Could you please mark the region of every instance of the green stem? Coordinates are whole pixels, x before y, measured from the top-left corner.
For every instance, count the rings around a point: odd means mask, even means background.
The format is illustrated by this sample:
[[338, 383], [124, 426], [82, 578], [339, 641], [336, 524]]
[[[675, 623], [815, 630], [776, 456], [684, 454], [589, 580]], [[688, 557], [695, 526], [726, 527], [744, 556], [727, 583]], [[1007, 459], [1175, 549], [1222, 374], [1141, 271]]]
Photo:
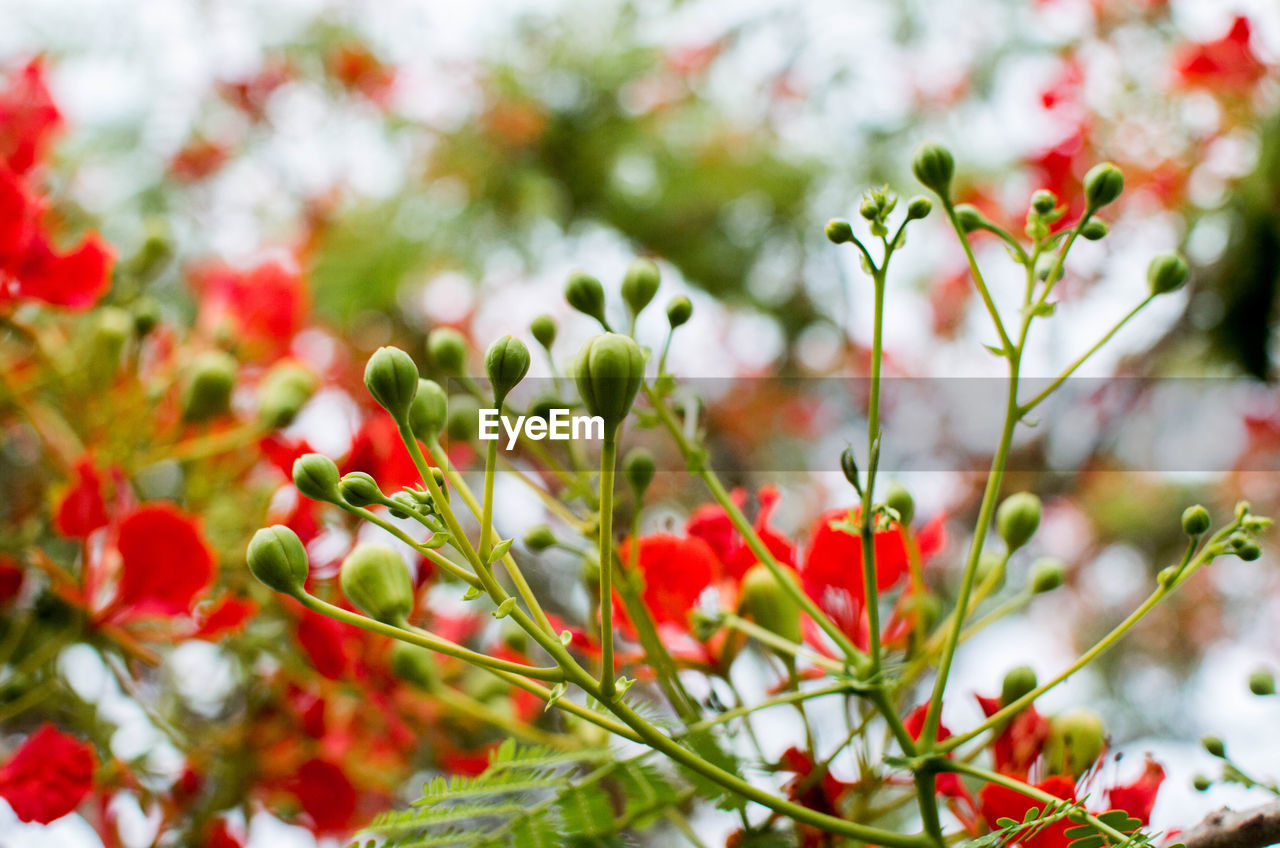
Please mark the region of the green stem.
[[1013, 344], [1007, 333], [978, 265], [967, 234], [960, 225], [949, 197], [941, 196], [944, 209], [958, 237], [966, 256], [975, 285], [999, 335], [1003, 349], [1008, 353], [1013, 352]]
[[478, 552], [480, 557], [487, 562], [492, 548], [493, 529], [492, 525], [495, 472], [497, 457], [497, 439], [488, 441], [484, 471], [484, 485], [482, 496], [481, 533]]
[[863, 488], [860, 519], [864, 597], [867, 611], [869, 635], [869, 676], [874, 679], [878, 677], [882, 662], [878, 588], [875, 555], [873, 515], [873, 493], [879, 448], [879, 404], [882, 357], [882, 334], [885, 282], [883, 271], [873, 274], [874, 292], [874, 315], [871, 365], [872, 369], [868, 417], [868, 451], [869, 463], [866, 483]]
[[372, 619], [334, 605], [309, 594], [303, 594], [298, 599], [306, 608], [347, 624], [375, 633], [432, 650], [483, 668], [521, 675], [540, 680], [558, 682], [565, 679], [564, 671], [558, 667], [535, 667], [496, 658], [476, 652], [420, 629], [408, 630]]
[[437, 686], [430, 691], [431, 697], [440, 702], [443, 706], [464, 717], [478, 719], [493, 725], [512, 736], [536, 745], [542, 745], [562, 750], [575, 750], [580, 747], [572, 737], [547, 732], [514, 720], [508, 715], [471, 696], [447, 686]]
[[613, 600], [613, 551], [612, 528], [613, 496], [617, 446], [617, 431], [606, 434], [602, 447], [599, 488], [600, 517], [598, 538], [599, 566], [601, 647], [600, 691], [603, 702], [612, 702], [616, 694], [616, 672], [614, 656], [614, 637], [612, 616]]
[[1092, 347], [1079, 357], [1048, 386], [1029, 401], [1020, 406], [1020, 415], [1025, 415], [1042, 402], [1055, 391], [1079, 368], [1117, 333], [1125, 324], [1139, 313], [1156, 295], [1150, 295], [1137, 305], [1095, 343]]
[[337, 506], [383, 529], [421, 554], [450, 574], [471, 586], [480, 587], [479, 579], [441, 554], [436, 550], [425, 546], [415, 540], [402, 530], [368, 509], [351, 506], [339, 501]]

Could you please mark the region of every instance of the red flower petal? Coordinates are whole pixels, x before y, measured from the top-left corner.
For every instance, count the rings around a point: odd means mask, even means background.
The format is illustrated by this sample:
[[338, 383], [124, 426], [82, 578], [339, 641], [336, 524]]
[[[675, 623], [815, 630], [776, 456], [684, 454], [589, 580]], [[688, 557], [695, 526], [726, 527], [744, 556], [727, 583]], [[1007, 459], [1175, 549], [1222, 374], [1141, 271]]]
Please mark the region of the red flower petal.
[[121, 608], [126, 617], [144, 614], [180, 614], [188, 612], [197, 596], [207, 589], [214, 576], [214, 554], [199, 530], [195, 519], [168, 503], [140, 507], [120, 523], [118, 546], [123, 562], [122, 573], [114, 606]]
[[24, 174], [43, 157], [61, 120], [60, 115], [45, 84], [43, 62], [37, 58], [29, 63], [9, 81], [4, 90], [0, 91], [0, 157], [8, 168], [19, 174]]
[[78, 461], [75, 468], [76, 482], [64, 495], [57, 509], [55, 523], [58, 532], [67, 537], [83, 539], [99, 528], [107, 525], [109, 520], [102, 493], [102, 481], [90, 458], [86, 457]]
[[357, 802], [356, 789], [341, 768], [326, 760], [315, 758], [304, 763], [299, 769], [292, 783], [292, 790], [303, 810], [312, 820], [315, 831], [319, 833], [342, 833], [351, 828], [354, 822]]
[[226, 595], [197, 611], [197, 628], [193, 637], [213, 641], [219, 638], [241, 631], [245, 624], [258, 611], [258, 606], [253, 600]]
[[[1013, 789], [989, 782], [979, 793], [981, 812], [989, 827], [998, 828], [997, 820], [1007, 818], [1022, 821], [1027, 811], [1033, 807], [1039, 808], [1043, 806], [1041, 802]], [[1019, 841], [1023, 848], [1067, 848], [1070, 841], [1066, 836], [1066, 831], [1075, 825], [1064, 819], [1040, 829], [1037, 833]], [[1063, 799], [1075, 800], [1074, 783], [1065, 776], [1055, 775], [1036, 785], [1036, 788]]]
[[0, 771], [0, 794], [10, 805], [20, 821], [47, 824], [71, 813], [91, 791], [96, 757], [92, 746], [62, 733], [47, 722], [35, 732]]
[[208, 826], [205, 831], [202, 848], [244, 848], [245, 844], [244, 839], [234, 831], [226, 819], [218, 819]]
[[1108, 802], [1111, 808], [1124, 810], [1132, 817], [1141, 821], [1145, 825], [1149, 823], [1151, 813], [1156, 801], [1158, 792], [1165, 778], [1165, 770], [1149, 756], [1147, 756], [1143, 773], [1131, 784], [1113, 787], [1108, 792]]
[[268, 262], [246, 271], [220, 266], [206, 268], [193, 274], [193, 286], [199, 296], [200, 307], [199, 324], [208, 333], [231, 331], [254, 352], [268, 359], [277, 358], [287, 351], [291, 339], [303, 326], [309, 310], [309, 295], [305, 282], [298, 272], [278, 262]]
[[10, 557], [0, 556], [0, 604], [6, 603], [16, 598], [21, 591], [25, 576], [25, 571], [19, 561]]
[[[645, 581], [644, 600], [657, 623], [676, 623], [687, 629], [689, 612], [694, 608], [699, 597], [715, 580], [719, 571], [719, 562], [713, 550], [701, 539], [690, 537], [677, 537], [666, 533], [641, 538], [637, 563]], [[619, 555], [623, 564], [629, 562], [631, 541], [627, 540], [619, 547]]]
[[112, 249], [102, 241], [96, 233], [91, 233], [73, 250], [66, 253], [57, 252], [44, 235], [38, 233], [29, 242], [21, 259], [12, 269], [17, 281], [16, 294], [20, 297], [36, 299], [50, 304], [80, 310], [91, 308], [109, 288], [114, 255]]
[[308, 610], [303, 610], [296, 632], [299, 642], [307, 653], [318, 673], [329, 679], [340, 679], [350, 664], [347, 652], [344, 625], [328, 617]]

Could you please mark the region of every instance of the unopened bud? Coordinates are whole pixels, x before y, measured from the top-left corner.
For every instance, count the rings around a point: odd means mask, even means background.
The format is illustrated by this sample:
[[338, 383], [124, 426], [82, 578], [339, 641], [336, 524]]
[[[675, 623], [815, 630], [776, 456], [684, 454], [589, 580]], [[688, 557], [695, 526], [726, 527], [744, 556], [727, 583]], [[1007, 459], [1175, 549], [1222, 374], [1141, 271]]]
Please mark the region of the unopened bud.
[[1065, 580], [1065, 565], [1058, 559], [1048, 557], [1037, 560], [1031, 567], [1030, 584], [1032, 592], [1036, 594], [1045, 593], [1059, 588]]
[[1276, 682], [1273, 674], [1265, 669], [1259, 669], [1251, 674], [1248, 681], [1248, 685], [1252, 694], [1259, 696], [1268, 696], [1276, 694]]
[[626, 455], [623, 461], [623, 470], [624, 476], [637, 502], [642, 501], [644, 493], [650, 484], [655, 474], [655, 463], [652, 453], [644, 448], [638, 447], [630, 450]]
[[532, 551], [538, 552], [548, 549], [556, 544], [557, 540], [551, 528], [543, 523], [528, 529], [523, 538], [524, 545]]
[[1168, 253], [1159, 255], [1152, 259], [1148, 266], [1147, 275], [1149, 290], [1152, 295], [1159, 295], [1175, 291], [1185, 284], [1189, 276], [1189, 269], [1185, 260], [1176, 254]]
[[1185, 534], [1192, 537], [1198, 537], [1208, 531], [1211, 525], [1211, 518], [1206, 508], [1201, 505], [1194, 505], [1184, 510], [1181, 517], [1182, 528]]
[[467, 340], [462, 333], [452, 327], [438, 327], [428, 334], [426, 345], [428, 358], [434, 369], [447, 376], [461, 376], [466, 368]]
[[1093, 167], [1086, 173], [1083, 184], [1088, 211], [1092, 212], [1115, 201], [1122, 193], [1124, 186], [1124, 178], [1122, 173], [1113, 163], [1105, 162]]
[[1052, 191], [1041, 189], [1034, 192], [1031, 199], [1031, 207], [1038, 214], [1042, 216], [1047, 215], [1053, 212], [1057, 205], [1057, 199]]
[[296, 362], [284, 361], [272, 367], [263, 378], [258, 387], [259, 409], [259, 419], [263, 426], [272, 429], [287, 427], [296, 417], [316, 389], [317, 379], [313, 372]]
[[247, 564], [252, 574], [261, 582], [276, 591], [296, 597], [302, 594], [309, 569], [308, 557], [304, 546], [295, 532], [284, 525], [275, 525], [258, 530], [251, 539], [246, 554]]
[[1007, 706], [1035, 690], [1038, 684], [1037, 676], [1032, 668], [1024, 665], [1010, 670], [1003, 679], [1000, 700], [1001, 706]]
[[571, 273], [566, 283], [564, 292], [566, 300], [575, 310], [595, 319], [607, 328], [607, 321], [605, 317], [605, 300], [603, 287], [598, 279], [580, 270]]
[[427, 691], [433, 690], [438, 679], [438, 669], [435, 654], [430, 650], [424, 647], [403, 642], [395, 642], [390, 654], [390, 666], [393, 673], [401, 679], [420, 689]]
[[840, 464], [842, 472], [846, 479], [855, 489], [860, 491], [861, 485], [859, 471], [854, 453], [851, 447], [846, 447], [842, 452], [840, 456]]
[[606, 438], [612, 438], [630, 410], [644, 377], [644, 354], [633, 339], [619, 334], [605, 333], [589, 339], [578, 354], [575, 370], [575, 379], [581, 398], [589, 413], [603, 418]]
[[689, 321], [691, 317], [693, 309], [691, 301], [686, 296], [677, 296], [670, 301], [667, 307], [667, 315], [670, 327], [673, 330], [681, 326]]
[[954, 170], [954, 161], [952, 155], [946, 148], [934, 143], [926, 143], [917, 149], [912, 164], [912, 170], [916, 178], [925, 186], [944, 198], [949, 195], [950, 185]]
[[633, 316], [638, 316], [653, 299], [660, 285], [660, 271], [654, 262], [645, 258], [636, 259], [626, 273], [621, 286], [621, 293], [624, 301]]
[[419, 374], [416, 364], [406, 352], [396, 347], [385, 346], [380, 348], [369, 358], [364, 374], [365, 385], [372, 397], [399, 423], [407, 422], [407, 415], [417, 390]]
[[399, 625], [404, 623], [413, 608], [413, 586], [406, 564], [397, 552], [388, 546], [374, 543], [363, 543], [356, 546], [343, 562], [340, 571], [340, 584], [343, 592], [355, 607], [369, 617], [384, 623]]
[[800, 608], [793, 597], [765, 564], [757, 563], [744, 574], [740, 585], [739, 608], [743, 615], [755, 621], [758, 625], [783, 638], [796, 643], [801, 642]]
[[557, 324], [550, 315], [543, 314], [536, 317], [530, 324], [530, 332], [534, 339], [545, 349], [549, 351], [553, 344], [557, 334]]
[[914, 515], [914, 501], [909, 491], [897, 483], [890, 486], [885, 502], [888, 507], [896, 512], [902, 525], [909, 526]]
[[366, 472], [355, 471], [342, 476], [339, 483], [339, 492], [343, 500], [349, 505], [357, 508], [382, 503], [385, 497], [374, 478]]
[[448, 410], [448, 416], [446, 422], [446, 432], [449, 439], [461, 442], [471, 442], [476, 440], [478, 433], [480, 403], [473, 396], [464, 394], [454, 396], [451, 400]]
[[848, 221], [841, 219], [832, 219], [827, 224], [825, 228], [826, 237], [833, 243], [838, 244], [846, 243], [852, 241], [854, 236], [851, 225]]
[[292, 473], [294, 485], [301, 494], [313, 500], [330, 503], [337, 503], [342, 499], [339, 489], [340, 475], [335, 463], [329, 457], [316, 453], [309, 453], [298, 458], [293, 464]]
[[984, 228], [990, 225], [989, 220], [975, 207], [969, 204], [958, 204], [954, 209], [957, 224], [963, 232], [970, 233]]
[[1094, 241], [1100, 240], [1106, 236], [1109, 231], [1105, 222], [1097, 218], [1092, 218], [1081, 228], [1080, 235], [1087, 240]]
[[998, 508], [996, 516], [996, 526], [998, 533], [1005, 543], [1009, 552], [1015, 551], [1027, 543], [1037, 530], [1041, 517], [1041, 502], [1037, 496], [1028, 492], [1019, 492], [1007, 498]]
[[1262, 548], [1257, 542], [1251, 539], [1247, 539], [1244, 543], [1236, 547], [1235, 553], [1241, 560], [1249, 562], [1255, 561], [1261, 557], [1262, 553]]
[[222, 351], [212, 351], [200, 355], [193, 363], [182, 393], [182, 411], [184, 419], [190, 421], [203, 421], [226, 414], [229, 410], [231, 395], [237, 378], [237, 364], [234, 358]]
[[494, 397], [494, 403], [500, 406], [508, 393], [524, 378], [530, 366], [530, 356], [527, 346], [521, 341], [508, 334], [500, 338], [491, 345], [486, 353], [485, 360], [486, 372], [489, 378]]
[[1198, 774], [1193, 777], [1193, 787], [1196, 791], [1201, 792], [1207, 791], [1212, 786], [1212, 782], [1206, 775]]
[[932, 203], [927, 197], [921, 196], [917, 196], [911, 199], [907, 207], [907, 220], [917, 220], [922, 219], [928, 216], [932, 209]]
[[1225, 746], [1223, 742], [1218, 736], [1207, 735], [1201, 738], [1201, 743], [1206, 752], [1215, 757], [1220, 758], [1225, 758]]
[[417, 438], [429, 444], [436, 440], [447, 424], [449, 407], [449, 399], [443, 388], [436, 382], [424, 379], [419, 381], [418, 388], [409, 412], [409, 422], [411, 430]]
[[1101, 717], [1090, 709], [1078, 708], [1053, 717], [1050, 721], [1050, 727], [1044, 750], [1050, 774], [1069, 774], [1077, 779], [1092, 767], [1104, 750], [1106, 738], [1105, 730]]
[[137, 337], [142, 338], [150, 334], [159, 323], [161, 319], [161, 309], [159, 303], [153, 297], [143, 296], [136, 299], [132, 305], [133, 330]]

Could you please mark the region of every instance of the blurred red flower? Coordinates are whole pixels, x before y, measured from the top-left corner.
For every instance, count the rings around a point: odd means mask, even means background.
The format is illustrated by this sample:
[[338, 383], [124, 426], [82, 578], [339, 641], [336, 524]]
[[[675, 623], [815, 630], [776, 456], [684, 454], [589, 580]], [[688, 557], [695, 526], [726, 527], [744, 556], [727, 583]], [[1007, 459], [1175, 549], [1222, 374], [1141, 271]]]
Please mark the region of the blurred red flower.
[[343, 833], [349, 830], [354, 823], [357, 803], [357, 793], [355, 787], [340, 767], [324, 759], [313, 758], [300, 766], [291, 785], [291, 791], [297, 798], [304, 812], [311, 818], [316, 833]]
[[214, 576], [215, 555], [198, 528], [197, 519], [168, 504], [142, 506], [127, 516], [120, 524], [118, 546], [123, 563], [117, 594], [112, 606], [119, 611], [117, 617], [130, 618], [148, 614], [168, 615], [189, 613], [197, 596], [207, 589]]
[[1258, 58], [1251, 48], [1251, 26], [1247, 17], [1237, 16], [1228, 32], [1221, 38], [1213, 41], [1185, 46], [1175, 59], [1175, 70], [1180, 83], [1189, 87], [1202, 87], [1232, 94], [1245, 94], [1267, 74], [1267, 65]]
[[59, 533], [67, 537], [84, 539], [97, 529], [107, 525], [109, 521], [102, 493], [102, 479], [94, 467], [92, 459], [86, 456], [80, 459], [75, 466], [76, 481], [64, 495], [58, 506], [55, 518], [55, 525]]
[[1145, 825], [1149, 823], [1159, 790], [1165, 779], [1165, 770], [1148, 755], [1145, 760], [1143, 773], [1132, 783], [1126, 785], [1110, 787], [1107, 794], [1108, 802], [1111, 808], [1124, 810], [1132, 817], [1139, 820]]
[[229, 334], [247, 348], [246, 355], [272, 360], [286, 353], [293, 336], [304, 326], [309, 310], [309, 293], [304, 280], [297, 270], [280, 262], [269, 261], [247, 270], [240, 270], [221, 265], [199, 269], [192, 273], [192, 285], [200, 300], [199, 327], [212, 335]]
[[202, 848], [244, 848], [245, 843], [242, 837], [232, 830], [231, 826], [226, 819], [218, 819], [206, 828]]
[[[1043, 808], [1043, 803], [1016, 790], [994, 783], [987, 783], [979, 793], [981, 814], [990, 828], [997, 829], [999, 819], [1006, 818], [1023, 821], [1027, 811], [1033, 808]], [[1018, 840], [1024, 848], [1067, 848], [1070, 841], [1066, 836], [1066, 831], [1075, 825], [1064, 818]], [[1061, 799], [1076, 800], [1074, 782], [1068, 777], [1054, 774], [1034, 787]]]
[[[847, 593], [860, 609], [865, 598], [865, 589], [862, 568], [862, 542], [860, 537], [831, 525], [841, 521], [857, 521], [860, 511], [856, 506], [853, 510], [835, 509], [822, 514], [814, 525], [810, 543], [801, 572], [806, 590], [819, 603], [833, 592]], [[877, 589], [882, 591], [894, 586], [908, 571], [908, 557], [901, 529], [896, 524], [887, 529], [875, 531], [874, 538]]]
[[43, 157], [62, 118], [45, 84], [43, 60], [37, 57], [8, 79], [8, 83], [0, 92], [0, 157], [6, 167], [18, 174], [24, 174]]
[[[656, 534], [640, 539], [638, 555], [638, 567], [646, 583], [643, 598], [657, 624], [675, 624], [687, 630], [689, 613], [697, 604], [698, 599], [719, 575], [719, 562], [712, 548], [699, 537], [679, 537], [668, 534]], [[619, 548], [619, 557], [623, 563], [629, 562], [632, 542], [626, 539]]]
[[[734, 527], [726, 511], [719, 504], [711, 503], [698, 507], [690, 516], [686, 524], [688, 536], [700, 538], [712, 548], [723, 566], [724, 576], [737, 580], [759, 560]], [[790, 540], [768, 525], [780, 497], [776, 487], [764, 486], [757, 493], [759, 508], [752, 528], [778, 562], [795, 567], [795, 547]], [[731, 496], [740, 509], [745, 502], [745, 494], [736, 490]]]
[[[1037, 712], [1034, 706], [1027, 706], [1007, 722], [992, 746], [992, 753], [996, 770], [1004, 774], [1024, 778], [1040, 755], [1049, 732], [1049, 720]], [[1002, 706], [999, 697], [975, 696], [986, 717], [995, 714]]]
[[96, 758], [92, 745], [64, 734], [46, 722], [29, 737], [18, 751], [0, 770], [0, 796], [6, 800], [21, 821], [48, 824], [72, 812], [92, 789]]

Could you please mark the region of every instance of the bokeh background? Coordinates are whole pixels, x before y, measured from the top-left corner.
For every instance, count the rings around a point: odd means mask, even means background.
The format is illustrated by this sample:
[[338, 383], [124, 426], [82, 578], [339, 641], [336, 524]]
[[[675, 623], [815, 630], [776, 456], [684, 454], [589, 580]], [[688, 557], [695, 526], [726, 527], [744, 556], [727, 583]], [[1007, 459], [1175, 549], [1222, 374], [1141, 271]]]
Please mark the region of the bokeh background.
[[[851, 255], [826, 243], [822, 222], [853, 215], [865, 187], [886, 183], [913, 194], [908, 152], [925, 138], [945, 142], [960, 162], [958, 196], [1016, 230], [1031, 191], [1045, 186], [1070, 201], [1089, 165], [1110, 158], [1126, 172], [1127, 193], [1108, 217], [1109, 238], [1076, 248], [1056, 318], [1033, 342], [1027, 371], [1051, 377], [1142, 296], [1145, 261], [1158, 250], [1182, 249], [1195, 268], [1189, 289], [1155, 304], [1080, 374], [1212, 379], [1235, 398], [1206, 436], [1216, 449], [1177, 473], [1144, 466], [1106, 436], [1135, 407], [1160, 418], [1159, 380], [1119, 400], [1098, 392], [1057, 411], [1068, 445], [1029, 433], [1011, 485], [1044, 491], [1048, 508], [1038, 548], [1071, 566], [1069, 588], [965, 647], [957, 675], [962, 688], [990, 692], [1016, 663], [1051, 673], [1125, 614], [1181, 544], [1176, 516], [1194, 499], [1223, 512], [1244, 496], [1263, 514], [1280, 509], [1280, 400], [1274, 395], [1276, 288], [1280, 280], [1280, 10], [1272, 0], [1028, 0], [589, 3], [553, 0], [432, 3], [0, 1], [0, 64], [12, 70], [37, 57], [64, 121], [45, 179], [66, 233], [97, 229], [121, 259], [107, 304], [131, 311], [142, 302], [208, 344], [222, 344], [217, 291], [260, 292], [262, 342], [347, 385], [321, 390], [284, 435], [337, 456], [379, 450], [351, 378], [368, 351], [395, 342], [422, 358], [428, 330], [459, 327], [478, 347], [548, 311], [561, 323], [557, 354], [574, 351], [592, 324], [561, 302], [565, 274], [581, 266], [614, 285], [636, 253], [659, 260], [665, 294], [687, 293], [698, 317], [671, 349], [672, 371], [722, 384], [708, 412], [716, 461], [748, 491], [770, 481], [784, 492], [774, 522], [800, 536], [821, 508], [848, 503], [834, 460], [860, 427], [774, 377], [865, 377], [871, 291]], [[1280, 582], [1271, 548], [1258, 563], [1221, 562], [1090, 672], [1052, 696], [1049, 706], [1090, 702], [1106, 714], [1117, 751], [1157, 754], [1171, 775], [1154, 816], [1157, 827], [1190, 825], [1202, 810], [1258, 798], [1237, 785], [1193, 793], [1191, 775], [1214, 767], [1194, 740], [1209, 730], [1223, 736], [1245, 765], [1276, 777], [1276, 706], [1248, 695], [1244, 680], [1257, 667], [1280, 669]], [[148, 845], [168, 823], [156, 804], [191, 764], [161, 724], [250, 728], [256, 677], [271, 638], [251, 625], [226, 639], [181, 643], [143, 685], [170, 693], [154, 713], [117, 684], [95, 646], [74, 643], [55, 660], [60, 689], [92, 713], [102, 741], [142, 777], [112, 803], [122, 845]], [[925, 221], [895, 264], [886, 313], [889, 376], [959, 379], [1000, 375], [959, 247], [936, 219]], [[280, 477], [254, 477], [253, 495], [164, 478], [130, 445], [85, 437], [97, 456], [200, 513], [229, 575], [251, 530], [281, 506]], [[889, 470], [916, 494], [919, 514], [952, 517], [951, 569], [981, 490], [976, 468], [996, 435], [957, 433], [945, 461]], [[209, 774], [226, 788], [199, 816], [231, 808], [254, 846], [310, 845], [338, 834], [295, 819], [297, 788], [255, 786], [253, 762]], [[5, 433], [1, 518], [15, 528], [66, 489], [13, 425]], [[74, 815], [49, 828], [22, 824], [0, 803], [0, 845], [101, 845], [90, 824]], [[684, 477], [660, 474], [665, 521], [676, 521], [704, 498]], [[978, 246], [998, 298], [1021, 283], [993, 240]], [[396, 781], [442, 768], [429, 739], [417, 762], [397, 764], [378, 797], [393, 803]], [[504, 481], [512, 532], [542, 520], [539, 505]], [[146, 430], [152, 408], [113, 398], [115, 423]], [[946, 720], [962, 725], [978, 716], [976, 703], [953, 703]], [[6, 717], [5, 737], [19, 739], [36, 715]], [[1193, 391], [1162, 413], [1176, 430]], [[657, 341], [664, 323], [657, 313], [640, 327]], [[564, 580], [573, 564], [549, 562], [546, 573]], [[84, 434], [83, 408], [67, 417]]]

